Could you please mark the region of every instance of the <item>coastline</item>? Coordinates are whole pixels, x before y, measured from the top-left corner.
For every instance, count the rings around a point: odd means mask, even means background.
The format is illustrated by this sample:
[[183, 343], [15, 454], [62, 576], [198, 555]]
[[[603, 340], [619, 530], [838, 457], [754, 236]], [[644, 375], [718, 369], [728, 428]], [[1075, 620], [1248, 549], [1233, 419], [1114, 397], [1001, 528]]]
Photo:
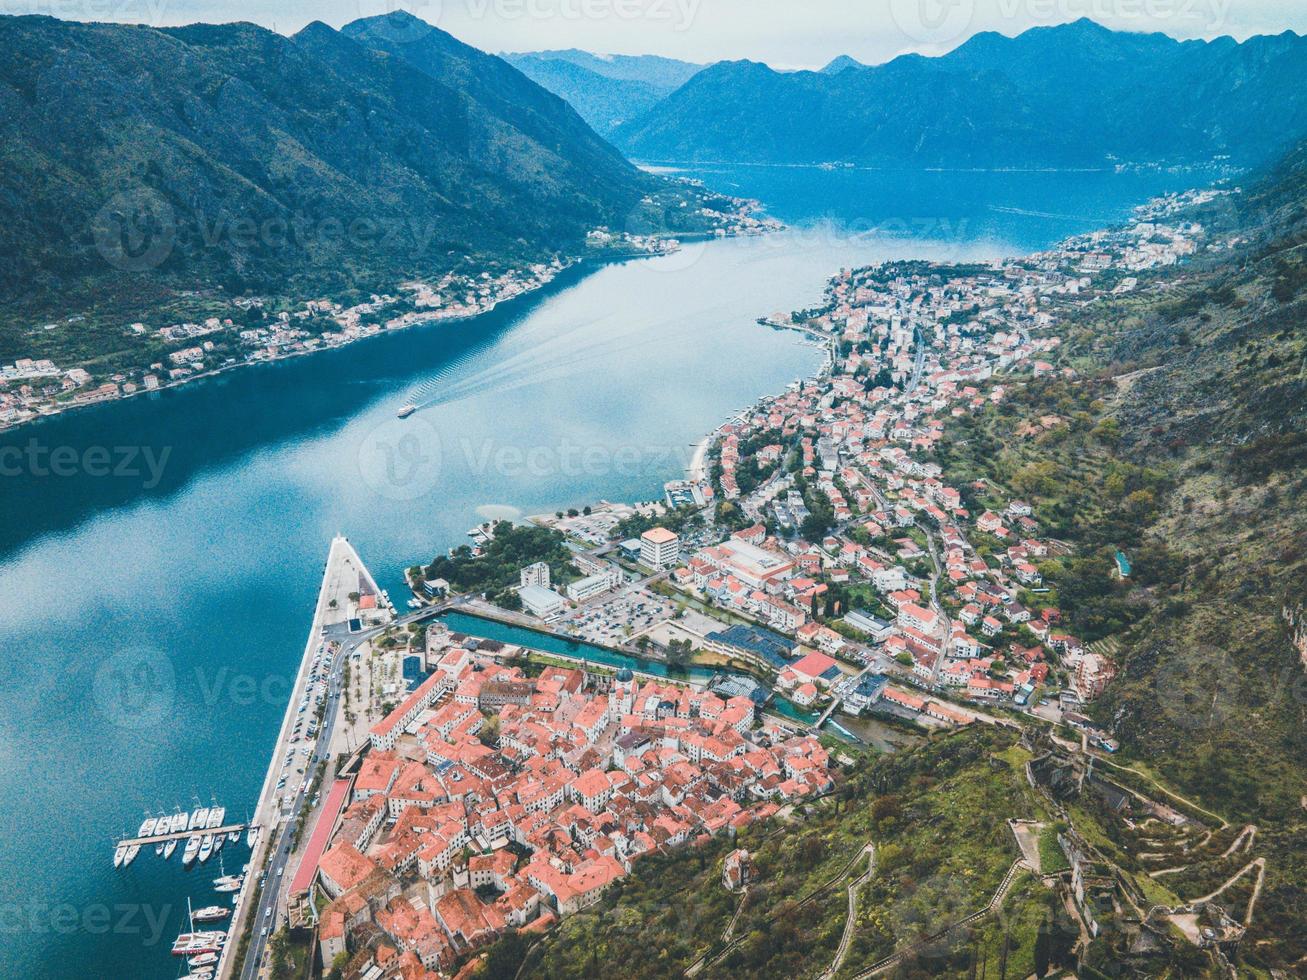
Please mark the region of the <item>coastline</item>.
[[428, 326], [438, 323], [466, 323], [493, 312], [502, 306], [530, 296], [556, 283], [563, 274], [580, 270], [589, 263], [597, 269], [604, 265], [676, 254], [681, 242], [696, 242], [764, 234], [768, 231], [729, 228], [719, 235], [716, 231], [692, 232], [668, 236], [665, 241], [675, 242], [675, 246], [664, 250], [635, 248], [630, 246], [598, 249], [587, 255], [564, 256], [560, 265], [543, 278], [525, 277], [515, 282], [519, 288], [510, 294], [491, 299], [473, 311], [444, 313], [437, 309], [426, 311], [417, 310], [397, 316], [381, 325], [379, 329], [332, 343], [320, 344], [260, 358], [239, 360], [158, 384], [150, 389], [141, 384], [131, 391], [122, 391], [103, 397], [49, 403], [38, 408], [33, 416], [10, 422], [0, 421], [0, 436], [39, 422], [78, 410], [117, 402], [144, 395], [155, 395], [243, 368], [265, 365], [339, 349], [416, 326]]
[[[314, 654], [323, 643], [322, 630], [328, 626], [348, 619], [348, 605], [339, 601], [342, 595], [339, 574], [347, 567], [352, 567], [371, 577], [348, 539], [338, 535], [331, 542], [308, 636], [279, 731], [270, 754], [268, 766], [251, 822], [258, 827], [258, 835], [248, 863], [249, 867], [238, 893], [239, 898], [229, 935], [216, 976], [221, 980], [232, 976], [235, 962], [231, 949], [240, 947], [246, 928], [258, 929], [259, 921], [248, 922], [250, 901], [267, 860], [275, 829], [282, 825], [275, 807], [279, 769], [277, 760], [284, 756], [295, 720], [297, 703], [304, 695]], [[344, 596], [356, 587], [346, 584]], [[246, 948], [246, 958], [252, 950]]]
[[687, 471], [687, 477], [689, 481], [697, 483], [706, 480], [708, 475], [707, 457], [716, 439], [717, 429], [704, 436], [696, 446]]
[[[440, 315], [435, 310], [428, 314], [409, 314], [399, 318], [377, 331], [350, 338], [342, 342], [289, 351], [269, 357], [243, 360], [219, 366], [181, 378], [163, 383], [154, 388], [141, 387], [109, 397], [58, 404], [50, 410], [40, 411], [33, 417], [6, 424], [0, 424], [0, 436], [74, 411], [115, 403], [142, 396], [156, 395], [238, 370], [267, 365], [345, 348], [406, 329], [443, 323], [466, 323], [488, 314], [502, 306], [531, 296], [540, 290], [555, 283], [562, 273], [576, 270], [586, 262], [587, 256], [572, 259], [549, 278], [531, 284], [510, 296], [495, 299], [474, 312]], [[624, 260], [635, 256], [620, 256], [615, 260]]]

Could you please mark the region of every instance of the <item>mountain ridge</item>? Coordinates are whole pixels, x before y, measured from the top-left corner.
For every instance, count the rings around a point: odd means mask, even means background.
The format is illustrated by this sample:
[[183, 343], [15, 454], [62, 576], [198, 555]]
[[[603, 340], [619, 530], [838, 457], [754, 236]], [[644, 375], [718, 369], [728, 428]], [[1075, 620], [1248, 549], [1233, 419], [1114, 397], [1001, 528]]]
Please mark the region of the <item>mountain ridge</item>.
[[978, 34], [944, 56], [904, 55], [880, 65], [838, 71], [783, 73], [754, 62], [720, 62], [701, 72], [645, 114], [619, 127], [613, 138], [633, 159], [808, 164], [836, 161], [873, 166], [1108, 167], [1123, 163], [1204, 163], [1223, 156], [1244, 167], [1265, 163], [1307, 131], [1307, 101], [1293, 80], [1307, 74], [1307, 40], [1291, 32], [1245, 40], [1177, 41], [1163, 34], [1123, 33], [1084, 20], [1067, 25], [1032, 29], [1012, 38], [991, 32]]

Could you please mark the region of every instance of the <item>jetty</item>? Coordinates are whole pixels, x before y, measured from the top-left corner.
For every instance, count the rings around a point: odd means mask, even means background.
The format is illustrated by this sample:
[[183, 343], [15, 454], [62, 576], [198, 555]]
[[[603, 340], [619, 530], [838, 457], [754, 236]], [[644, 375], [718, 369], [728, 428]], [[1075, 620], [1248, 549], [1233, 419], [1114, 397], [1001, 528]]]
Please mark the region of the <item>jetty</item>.
[[248, 828], [248, 823], [234, 823], [215, 828], [196, 828], [161, 834], [154, 834], [142, 837], [134, 837], [122, 839], [116, 843], [116, 847], [144, 846], [173, 840], [182, 841], [192, 837], [201, 837], [205, 835], [211, 835], [216, 836], [242, 832]]

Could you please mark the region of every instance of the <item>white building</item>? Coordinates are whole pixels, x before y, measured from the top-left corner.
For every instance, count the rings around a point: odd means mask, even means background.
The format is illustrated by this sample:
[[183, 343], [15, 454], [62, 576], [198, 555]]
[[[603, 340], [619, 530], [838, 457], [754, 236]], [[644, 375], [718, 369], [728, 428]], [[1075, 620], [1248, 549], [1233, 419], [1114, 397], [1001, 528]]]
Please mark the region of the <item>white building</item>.
[[679, 561], [679, 536], [665, 528], [655, 527], [641, 534], [641, 562], [651, 568], [660, 569], [673, 566]]
[[539, 618], [548, 620], [561, 614], [566, 606], [565, 600], [557, 592], [539, 585], [527, 585], [519, 588], [518, 593], [526, 610], [533, 615]]
[[569, 598], [578, 602], [587, 600], [617, 587], [622, 584], [624, 577], [618, 568], [610, 566], [604, 570], [578, 580], [568, 585], [566, 590]]
[[520, 573], [520, 587], [535, 586], [548, 589], [551, 582], [549, 565], [544, 562], [536, 562], [521, 568]]

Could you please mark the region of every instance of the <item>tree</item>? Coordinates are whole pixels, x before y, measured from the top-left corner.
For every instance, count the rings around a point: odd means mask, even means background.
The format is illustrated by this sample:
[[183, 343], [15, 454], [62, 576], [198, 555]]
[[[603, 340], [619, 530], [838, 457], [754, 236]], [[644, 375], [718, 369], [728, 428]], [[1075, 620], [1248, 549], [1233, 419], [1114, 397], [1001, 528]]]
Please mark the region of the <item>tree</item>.
[[690, 640], [671, 639], [668, 647], [667, 662], [670, 669], [677, 670], [684, 670], [692, 661], [692, 644]]
[[521, 611], [523, 608], [523, 602], [517, 590], [510, 588], [506, 588], [495, 594], [493, 601], [495, 604], [508, 611]]

